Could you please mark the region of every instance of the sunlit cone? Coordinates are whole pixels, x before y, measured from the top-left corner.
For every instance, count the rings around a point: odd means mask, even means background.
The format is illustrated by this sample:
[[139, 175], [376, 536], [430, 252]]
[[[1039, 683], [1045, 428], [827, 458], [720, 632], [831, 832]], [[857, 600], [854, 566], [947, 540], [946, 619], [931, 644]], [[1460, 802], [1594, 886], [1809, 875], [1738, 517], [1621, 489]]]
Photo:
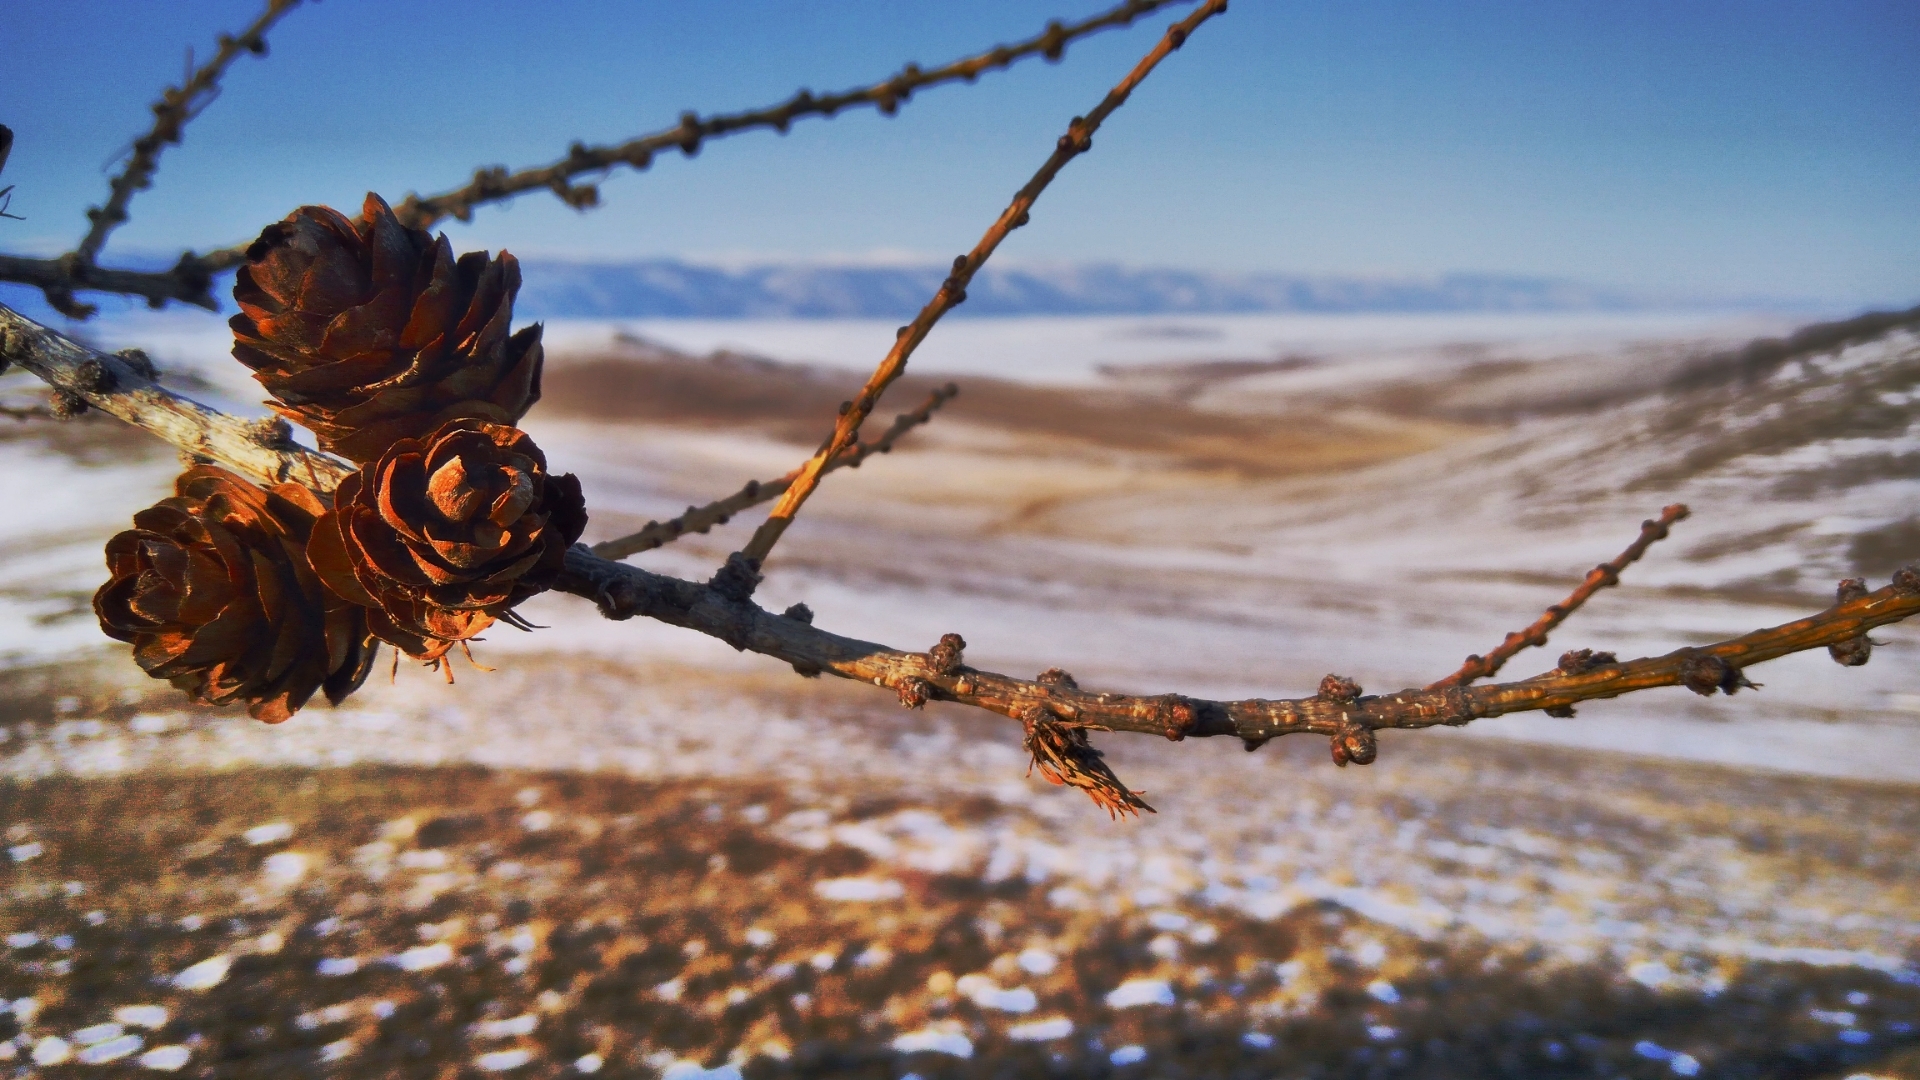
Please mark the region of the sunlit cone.
[[318, 690], [336, 704], [360, 685], [370, 669], [377, 644], [369, 638], [362, 609], [324, 590], [308, 564], [305, 545], [323, 508], [312, 492], [291, 483], [263, 489], [217, 466], [195, 466], [176, 479], [176, 495], [134, 516], [134, 528], [112, 537], [105, 551], [111, 579], [94, 594], [94, 607], [105, 634], [132, 644], [139, 666], [206, 704], [246, 703], [251, 716], [269, 722], [284, 721]]
[[585, 530], [586, 513], [579, 483], [572, 474], [549, 475], [544, 455], [525, 433], [507, 425], [456, 419], [424, 439], [404, 439], [339, 484], [333, 509], [319, 522], [309, 554], [314, 570], [330, 588], [366, 607], [372, 633], [418, 659], [439, 660], [455, 642], [467, 641], [500, 618], [513, 619], [510, 608], [549, 587], [561, 570], [567, 549]]
[[401, 226], [385, 202], [370, 192], [357, 222], [327, 207], [307, 206], [268, 228], [250, 248], [233, 290], [241, 312], [229, 321], [236, 338], [233, 354], [273, 396], [272, 406], [286, 417], [314, 431], [321, 447], [362, 464], [376, 458], [395, 441], [424, 436], [454, 417], [472, 417], [512, 425], [539, 399], [543, 354], [538, 323], [511, 334], [512, 303], [521, 281], [517, 261], [505, 251], [491, 261], [483, 251], [455, 257], [447, 239]]

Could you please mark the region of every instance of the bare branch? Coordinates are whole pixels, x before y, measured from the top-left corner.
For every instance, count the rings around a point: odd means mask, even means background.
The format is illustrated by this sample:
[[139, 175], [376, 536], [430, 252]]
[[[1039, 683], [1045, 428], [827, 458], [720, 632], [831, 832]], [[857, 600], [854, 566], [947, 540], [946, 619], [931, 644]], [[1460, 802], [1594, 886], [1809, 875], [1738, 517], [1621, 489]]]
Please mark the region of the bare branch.
[[[214, 58], [190, 73], [180, 87], [169, 87], [151, 108], [155, 118], [152, 128], [132, 143], [132, 153], [123, 169], [111, 182], [111, 192], [105, 206], [88, 210], [92, 226], [76, 248], [64, 258], [69, 279], [86, 283], [110, 232], [128, 219], [127, 208], [135, 192], [149, 188], [164, 147], [182, 141], [185, 125], [218, 96], [220, 79], [235, 59], [244, 54], [265, 55], [267, 48], [264, 34], [301, 0], [268, 0], [265, 10], [238, 36], [220, 35]], [[80, 318], [92, 313], [91, 307], [74, 302], [70, 285], [47, 288], [48, 302], [64, 313]]]
[[890, 116], [918, 90], [957, 80], [972, 82], [985, 72], [1009, 67], [1014, 61], [1039, 54], [1057, 62], [1068, 42], [1110, 27], [1123, 27], [1159, 8], [1191, 0], [1131, 0], [1074, 25], [1051, 21], [1042, 34], [925, 71], [910, 63], [897, 74], [878, 84], [817, 97], [803, 89], [785, 103], [742, 112], [705, 117], [686, 112], [676, 125], [611, 147], [589, 147], [576, 143], [566, 157], [547, 166], [510, 173], [503, 169], [479, 169], [469, 185], [433, 196], [410, 195], [395, 208], [396, 215], [409, 227], [426, 228], [449, 215], [466, 222], [477, 206], [537, 190], [550, 190], [569, 205], [582, 210], [598, 205], [598, 190], [594, 185], [573, 185], [573, 178], [622, 165], [647, 169], [654, 154], [677, 149], [691, 158], [706, 139], [748, 130], [771, 128], [784, 134], [792, 121], [810, 116], [831, 117], [843, 109], [869, 105]]
[[23, 367], [53, 387], [58, 394], [110, 414], [150, 432], [199, 460], [215, 462], [265, 485], [295, 480], [323, 492], [330, 490], [353, 469], [343, 461], [299, 447], [291, 441], [291, 428], [280, 418], [252, 422], [220, 412], [157, 385], [151, 364], [139, 353], [108, 354], [93, 350], [0, 305], [0, 359]]
[[[952, 634], [924, 653], [902, 651], [816, 629], [802, 605], [777, 616], [722, 588], [651, 572], [574, 547], [554, 589], [589, 599], [611, 620], [644, 616], [706, 634], [741, 649], [780, 659], [806, 675], [831, 674], [891, 689], [911, 708], [944, 699], [1013, 717], [1027, 728], [1036, 765], [1084, 788], [1111, 811], [1151, 808], [1113, 805], [1139, 795], [1120, 786], [1080, 737], [1061, 738], [1063, 731], [1107, 730], [1152, 733], [1172, 740], [1208, 736], [1238, 736], [1252, 749], [1280, 735], [1308, 731], [1329, 737], [1336, 762], [1371, 763], [1376, 753], [1375, 731], [1464, 724], [1479, 718], [1536, 710], [1566, 712], [1579, 702], [1679, 684], [1706, 696], [1746, 689], [1745, 668], [1787, 654], [1854, 642], [1872, 629], [1920, 614], [1920, 568], [1902, 569], [1888, 586], [1868, 593], [1854, 582], [1843, 584], [1838, 604], [1813, 616], [1716, 643], [1622, 663], [1603, 654], [1519, 683], [1415, 689], [1368, 697], [1352, 681], [1330, 675], [1313, 698], [1215, 701], [1170, 694], [1148, 696], [1088, 693], [1056, 668], [1027, 681], [962, 664], [962, 642]], [[25, 367], [55, 387], [134, 424], [201, 459], [213, 461], [262, 483], [296, 479], [325, 494], [352, 470], [345, 462], [290, 444], [283, 420], [250, 423], [190, 401], [151, 383], [151, 368], [141, 356], [99, 354], [0, 305], [0, 358]]]
[[[610, 559], [621, 559], [666, 545], [690, 533], [707, 533], [713, 526], [726, 524], [737, 513], [781, 495], [799, 474], [798, 469], [780, 478], [769, 482], [750, 481], [735, 494], [699, 507], [690, 507], [685, 514], [664, 522], [651, 521], [637, 533], [593, 545], [594, 554]], [[889, 453], [898, 439], [914, 428], [930, 421], [933, 413], [958, 393], [958, 387], [951, 383], [932, 392], [919, 409], [899, 415], [886, 433], [873, 442], [857, 442], [828, 464], [828, 471], [845, 467], [856, 468], [870, 455]]]
[[1550, 607], [1532, 624], [1522, 631], [1508, 634], [1502, 644], [1483, 657], [1477, 654], [1470, 655], [1456, 672], [1430, 685], [1428, 690], [1468, 684], [1497, 673], [1507, 660], [1525, 648], [1544, 646], [1551, 631], [1576, 611], [1598, 590], [1618, 584], [1620, 573], [1641, 557], [1652, 544], [1667, 537], [1671, 525], [1689, 516], [1690, 511], [1682, 503], [1664, 507], [1658, 518], [1644, 521], [1639, 537], [1616, 558], [1591, 570], [1581, 584], [1561, 603]]
[[[831, 117], [841, 110], [869, 105], [890, 116], [919, 89], [956, 81], [973, 82], [983, 73], [1007, 68], [1016, 61], [1037, 54], [1058, 61], [1069, 42], [1111, 27], [1123, 27], [1161, 8], [1193, 0], [1129, 0], [1107, 11], [1077, 23], [1052, 22], [1040, 35], [927, 70], [910, 63], [892, 77], [869, 86], [816, 97], [804, 89], [783, 104], [703, 118], [688, 112], [675, 126], [612, 146], [590, 147], [576, 143], [565, 157], [551, 164], [510, 173], [501, 168], [482, 168], [466, 186], [431, 196], [410, 195], [396, 207], [396, 215], [407, 225], [424, 229], [448, 216], [468, 221], [475, 207], [536, 190], [550, 190], [570, 205], [583, 210], [598, 205], [598, 186], [572, 182], [578, 177], [624, 165], [637, 169], [648, 168], [655, 153], [677, 149], [691, 157], [705, 140], [744, 131], [769, 128], [784, 133], [794, 120], [812, 116]], [[157, 308], [170, 299], [212, 309], [215, 305], [209, 291], [212, 276], [243, 263], [248, 242], [199, 254], [187, 252], [170, 272], [99, 270], [92, 260], [0, 258], [0, 281], [24, 282], [44, 288], [55, 308], [71, 317], [84, 318], [92, 309], [72, 300], [71, 293], [80, 289], [140, 296]], [[290, 6], [298, 0], [274, 0]]]
[[214, 273], [226, 267], [207, 264], [190, 254], [184, 255], [171, 271], [156, 272], [80, 266], [70, 255], [53, 258], [32, 258], [0, 254], [0, 280], [31, 285], [42, 289], [55, 309], [72, 318], [87, 318], [97, 309], [72, 299], [76, 289], [141, 297], [157, 308], [172, 300], [211, 310], [219, 308], [210, 290]]
[[1372, 731], [1464, 724], [1479, 718], [1548, 709], [1664, 686], [1684, 685], [1704, 695], [1739, 690], [1741, 670], [1773, 658], [1849, 640], [1875, 628], [1920, 614], [1920, 571], [1902, 570], [1895, 583], [1800, 620], [1702, 647], [1685, 648], [1657, 657], [1605, 664], [1573, 675], [1558, 670], [1521, 682], [1409, 690], [1364, 697], [1357, 685], [1335, 678], [1314, 697], [1286, 700], [1213, 701], [1170, 694], [1148, 696], [1090, 693], [1061, 680], [1015, 678], [958, 665], [947, 668], [929, 654], [902, 651], [821, 631], [800, 618], [770, 613], [712, 587], [597, 558], [584, 548], [575, 548], [557, 589], [592, 599], [610, 619], [645, 616], [705, 633], [742, 649], [778, 658], [806, 673], [825, 673], [896, 689], [908, 686], [918, 699], [955, 701], [1019, 719], [1042, 716], [1071, 727], [1150, 733], [1176, 740], [1189, 736], [1234, 736], [1256, 745], [1285, 734], [1309, 731], [1345, 741], [1348, 761], [1371, 761]]
[[831, 436], [802, 469], [769, 516], [730, 565], [746, 564], [737, 572], [748, 576], [757, 571], [818, 483], [829, 462], [854, 442], [860, 427], [888, 386], [904, 372], [908, 359], [940, 318], [966, 299], [966, 287], [1008, 234], [1029, 222], [1031, 208], [1048, 185], [1070, 160], [1091, 148], [1091, 138], [1108, 116], [1125, 102], [1133, 90], [1168, 54], [1182, 46], [1195, 28], [1226, 9], [1226, 0], [1209, 0], [1199, 10], [1169, 28], [1158, 43], [1086, 117], [1075, 117], [1045, 163], [1019, 192], [970, 253], [955, 258], [951, 273], [913, 322], [899, 329], [895, 344], [857, 396], [845, 404]]

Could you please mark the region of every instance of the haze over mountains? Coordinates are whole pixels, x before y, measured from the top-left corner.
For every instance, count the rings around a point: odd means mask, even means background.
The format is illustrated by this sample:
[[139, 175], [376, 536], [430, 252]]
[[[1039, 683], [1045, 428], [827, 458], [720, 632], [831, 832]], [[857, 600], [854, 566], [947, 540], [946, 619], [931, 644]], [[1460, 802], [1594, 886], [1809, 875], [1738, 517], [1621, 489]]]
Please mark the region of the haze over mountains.
[[[970, 315], [1062, 315], [1291, 312], [1382, 313], [1638, 311], [1752, 307], [1765, 301], [1602, 287], [1566, 280], [1518, 275], [1453, 273], [1429, 277], [1373, 277], [1263, 273], [1214, 273], [1168, 268], [1136, 268], [1110, 264], [1066, 264], [1049, 266], [988, 267], [972, 282], [963, 312]], [[723, 268], [666, 258], [622, 263], [527, 260], [518, 310], [528, 317], [861, 318], [909, 317], [925, 303], [948, 272], [940, 265], [871, 265], [765, 264]]]

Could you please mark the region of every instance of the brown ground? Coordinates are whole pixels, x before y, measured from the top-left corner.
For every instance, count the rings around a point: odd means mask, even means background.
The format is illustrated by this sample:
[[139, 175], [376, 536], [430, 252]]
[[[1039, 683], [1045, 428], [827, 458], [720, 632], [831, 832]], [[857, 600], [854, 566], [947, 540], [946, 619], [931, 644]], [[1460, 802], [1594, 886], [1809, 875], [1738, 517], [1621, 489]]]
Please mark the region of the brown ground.
[[[1158, 392], [1036, 386], [985, 377], [962, 379], [960, 396], [943, 408], [937, 424], [970, 425], [1039, 439], [1055, 450], [1062, 444], [1149, 454], [1187, 469], [1230, 472], [1247, 477], [1289, 476], [1368, 465], [1428, 449], [1473, 429], [1457, 424], [1400, 417], [1390, 424], [1352, 408], [1333, 413], [1304, 411], [1281, 418], [1204, 410]], [[619, 354], [550, 365], [534, 419], [563, 418], [764, 431], [795, 443], [812, 445], [827, 433], [839, 405], [860, 389], [860, 376], [723, 352], [699, 359], [649, 345], [633, 345]], [[892, 386], [876, 415], [877, 425], [920, 403], [946, 379], [908, 373]]]
[[[10, 843], [39, 842], [46, 853], [6, 870], [6, 931], [39, 937], [0, 958], [0, 994], [38, 1001], [25, 1042], [105, 1022], [120, 1005], [163, 1004], [170, 1017], [144, 1043], [191, 1047], [190, 1076], [479, 1076], [480, 1055], [524, 1048], [532, 1057], [514, 1076], [579, 1075], [569, 1064], [597, 1053], [604, 1076], [643, 1077], [676, 1058], [720, 1066], [737, 1047], [747, 1076], [1194, 1076], [1666, 1077], [1676, 1071], [1634, 1049], [1648, 1043], [1693, 1055], [1709, 1077], [1820, 1077], [1870, 1066], [1884, 1075], [1917, 1076], [1909, 1033], [1847, 1046], [1810, 1009], [1849, 1010], [1865, 1029], [1916, 1016], [1920, 988], [1872, 973], [1763, 963], [1746, 966], [1720, 993], [1653, 992], [1600, 967], [1544, 962], [1539, 954], [1458, 941], [1423, 942], [1333, 905], [1309, 905], [1267, 922], [1181, 902], [1111, 916], [1049, 905], [1044, 886], [877, 866], [861, 851], [836, 845], [813, 851], [781, 840], [776, 825], [796, 808], [777, 787], [749, 782], [646, 783], [595, 775], [360, 768], [50, 780], [0, 789]], [[970, 972], [1035, 992], [1038, 1007], [1022, 1015], [981, 1007], [953, 987]], [[822, 900], [814, 883], [865, 874], [900, 883], [899, 898], [868, 903]], [[1177, 1004], [1110, 1008], [1106, 992], [1137, 977], [1166, 979]], [[965, 1035], [973, 1057], [891, 1049], [895, 1037], [932, 1028]], [[227, 977], [209, 990], [177, 989], [166, 980], [213, 955], [233, 958]], [[296, 850], [311, 868], [298, 882], [271, 885], [268, 856]], [[1066, 1017], [1071, 1036], [1020, 1042], [1017, 1023]], [[857, 822], [902, 810], [899, 798], [855, 799], [843, 817]], [[250, 845], [243, 831], [269, 821], [291, 824], [291, 838]], [[1031, 947], [1057, 958], [1051, 973], [1023, 971], [1017, 956]], [[323, 977], [321, 960], [357, 957], [357, 972]], [[946, 809], [973, 818], [1008, 812], [985, 802]], [[1144, 1062], [1114, 1067], [1113, 1050], [1142, 1046]], [[44, 1070], [47, 1076], [96, 1074], [78, 1064]], [[411, 972], [391, 958], [422, 957]]]

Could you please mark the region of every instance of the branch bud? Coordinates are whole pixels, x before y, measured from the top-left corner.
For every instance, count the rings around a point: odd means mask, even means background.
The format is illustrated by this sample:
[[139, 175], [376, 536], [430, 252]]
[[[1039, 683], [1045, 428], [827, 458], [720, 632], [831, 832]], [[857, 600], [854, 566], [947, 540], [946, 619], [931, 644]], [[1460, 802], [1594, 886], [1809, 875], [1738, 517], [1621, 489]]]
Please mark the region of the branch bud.
[[1323, 700], [1339, 702], [1347, 702], [1355, 700], [1363, 693], [1362, 687], [1353, 680], [1337, 674], [1327, 674], [1322, 680], [1318, 689], [1318, 696]]
[[1332, 736], [1330, 746], [1333, 762], [1342, 768], [1349, 763], [1369, 765], [1377, 758], [1377, 741], [1371, 729], [1357, 725], [1351, 725]]
[[927, 654], [928, 664], [936, 675], [953, 675], [961, 665], [966, 642], [959, 634], [950, 633], [942, 636], [941, 640]]

